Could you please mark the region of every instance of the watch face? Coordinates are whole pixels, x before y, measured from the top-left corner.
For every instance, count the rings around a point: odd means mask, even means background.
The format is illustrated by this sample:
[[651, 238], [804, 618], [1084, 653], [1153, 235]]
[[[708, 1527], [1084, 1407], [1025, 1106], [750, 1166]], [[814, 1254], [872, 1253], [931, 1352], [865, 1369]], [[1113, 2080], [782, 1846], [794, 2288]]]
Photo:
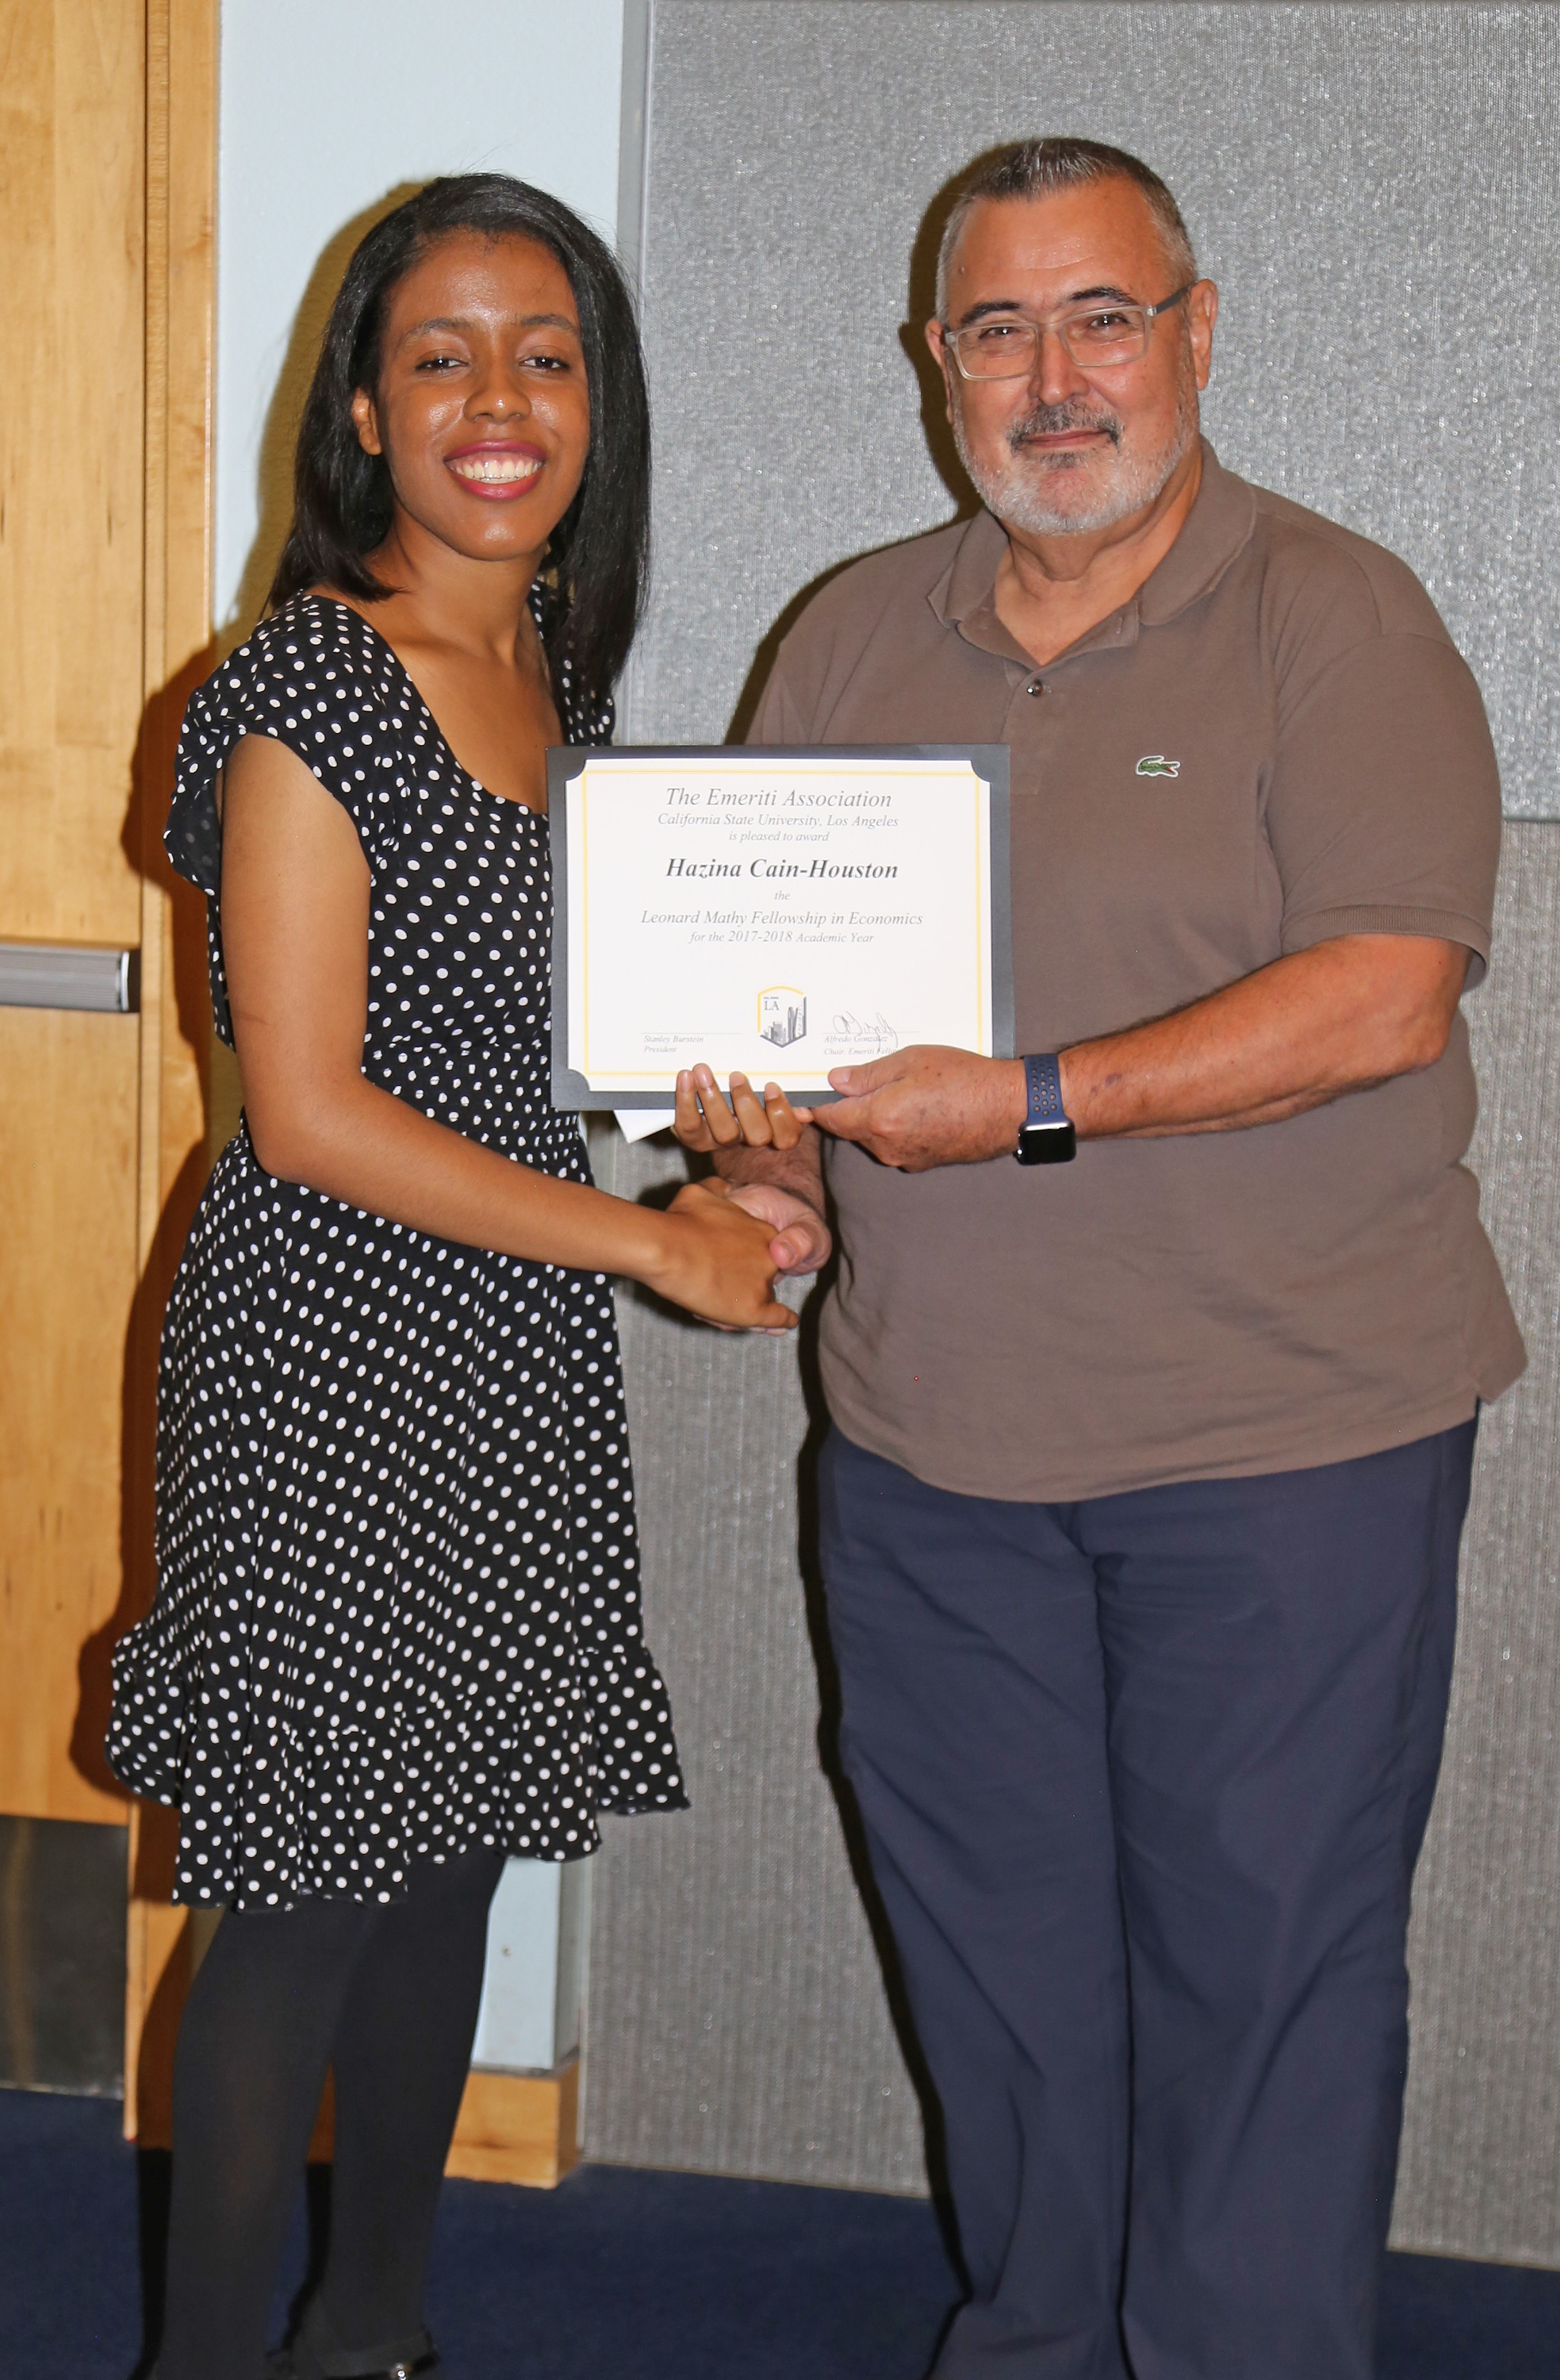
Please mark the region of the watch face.
[[1070, 1161], [1076, 1156], [1076, 1130], [1070, 1120], [1053, 1124], [1025, 1125], [1020, 1132], [1015, 1156], [1022, 1165], [1041, 1165]]

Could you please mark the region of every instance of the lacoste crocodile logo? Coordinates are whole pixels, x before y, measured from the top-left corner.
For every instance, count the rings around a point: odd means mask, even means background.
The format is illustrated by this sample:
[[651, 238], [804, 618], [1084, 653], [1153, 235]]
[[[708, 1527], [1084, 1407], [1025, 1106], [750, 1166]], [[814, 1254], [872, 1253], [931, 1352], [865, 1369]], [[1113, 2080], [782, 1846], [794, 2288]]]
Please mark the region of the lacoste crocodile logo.
[[1162, 755], [1148, 755], [1139, 759], [1134, 774], [1140, 777], [1179, 777], [1180, 760], [1168, 760]]

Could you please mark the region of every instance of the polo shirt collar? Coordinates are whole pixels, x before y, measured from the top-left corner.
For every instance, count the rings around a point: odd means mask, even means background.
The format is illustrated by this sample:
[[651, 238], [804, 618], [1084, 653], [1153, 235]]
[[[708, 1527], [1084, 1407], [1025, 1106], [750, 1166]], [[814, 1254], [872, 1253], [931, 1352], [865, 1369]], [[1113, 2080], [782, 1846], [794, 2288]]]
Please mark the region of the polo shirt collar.
[[[1212, 589], [1251, 540], [1256, 516], [1252, 487], [1221, 466], [1210, 443], [1202, 440], [1203, 475], [1193, 505], [1173, 546], [1121, 613], [1085, 636], [1079, 646], [1093, 644], [1104, 629], [1112, 641], [1133, 640], [1139, 628], [1164, 625]], [[947, 570], [930, 591], [928, 600], [937, 617], [983, 648], [1022, 655], [995, 614], [996, 575], [1008, 540], [1001, 524], [985, 508], [968, 523]]]
[[1144, 627], [1162, 625], [1212, 590], [1250, 541], [1254, 530], [1255, 503], [1251, 485], [1220, 465], [1209, 442], [1202, 440], [1203, 475], [1192, 508], [1172, 547], [1137, 593], [1139, 616]]

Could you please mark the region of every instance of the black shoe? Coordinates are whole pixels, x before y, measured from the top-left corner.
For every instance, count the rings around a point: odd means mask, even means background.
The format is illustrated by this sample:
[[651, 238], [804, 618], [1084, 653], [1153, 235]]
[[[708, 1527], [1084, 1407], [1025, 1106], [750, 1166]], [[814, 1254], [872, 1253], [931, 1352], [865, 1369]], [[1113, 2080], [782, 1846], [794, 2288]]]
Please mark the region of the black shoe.
[[272, 2356], [267, 2366], [271, 2380], [437, 2380], [443, 2369], [426, 2328], [382, 2345], [364, 2350], [343, 2350], [321, 2337], [324, 2326], [312, 2305], [292, 2347]]
[[360, 2357], [297, 2361], [294, 2350], [279, 2350], [267, 2359], [268, 2380], [316, 2380], [316, 2375], [325, 2375], [325, 2380], [438, 2380], [444, 2370], [426, 2331], [418, 2335], [417, 2357], [407, 2361], [405, 2351], [407, 2342], [399, 2342], [403, 2351], [385, 2363], [382, 2350], [371, 2350], [377, 2360], [370, 2363]]
[[[438, 2380], [443, 2370], [429, 2333], [425, 2329], [389, 2347], [346, 2355], [326, 2354], [322, 2360], [316, 2350], [305, 2346], [301, 2338], [296, 2348], [277, 2350], [266, 2358], [268, 2380]], [[154, 2365], [147, 2380], [158, 2380], [158, 2370]]]

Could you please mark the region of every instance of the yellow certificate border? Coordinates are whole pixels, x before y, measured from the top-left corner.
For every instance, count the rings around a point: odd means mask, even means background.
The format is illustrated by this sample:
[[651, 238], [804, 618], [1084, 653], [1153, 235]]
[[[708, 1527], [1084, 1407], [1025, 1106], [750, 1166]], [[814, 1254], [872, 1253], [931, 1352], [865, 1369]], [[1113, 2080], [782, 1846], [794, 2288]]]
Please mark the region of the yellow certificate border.
[[[572, 912], [577, 875], [580, 965], [580, 1075], [594, 1094], [598, 1092], [589, 1058], [591, 1026], [589, 806], [591, 771], [598, 770], [602, 776], [652, 773], [660, 767], [714, 774], [752, 773], [809, 775], [851, 773], [853, 762], [839, 756], [801, 756], [787, 764], [772, 755], [691, 756], [668, 760], [640, 759], [632, 748], [594, 756], [568, 784], [579, 794], [578, 863], [571, 866], [568, 893]], [[967, 779], [974, 839], [974, 1002], [982, 1055], [991, 1054], [993, 1039], [992, 985], [993, 956], [989, 929], [991, 852], [989, 806], [992, 784], [967, 757], [956, 760], [929, 758], [907, 762], [860, 762], [859, 773], [879, 779], [896, 777], [924, 782], [942, 774], [954, 785], [961, 776]], [[676, 1068], [612, 1069], [612, 1087], [647, 1084], [672, 1097]], [[770, 1069], [768, 1077], [786, 1088], [816, 1089], [816, 1069]], [[572, 1033], [574, 1020], [569, 986], [564, 987]], [[576, 917], [569, 919], [571, 948]]]

